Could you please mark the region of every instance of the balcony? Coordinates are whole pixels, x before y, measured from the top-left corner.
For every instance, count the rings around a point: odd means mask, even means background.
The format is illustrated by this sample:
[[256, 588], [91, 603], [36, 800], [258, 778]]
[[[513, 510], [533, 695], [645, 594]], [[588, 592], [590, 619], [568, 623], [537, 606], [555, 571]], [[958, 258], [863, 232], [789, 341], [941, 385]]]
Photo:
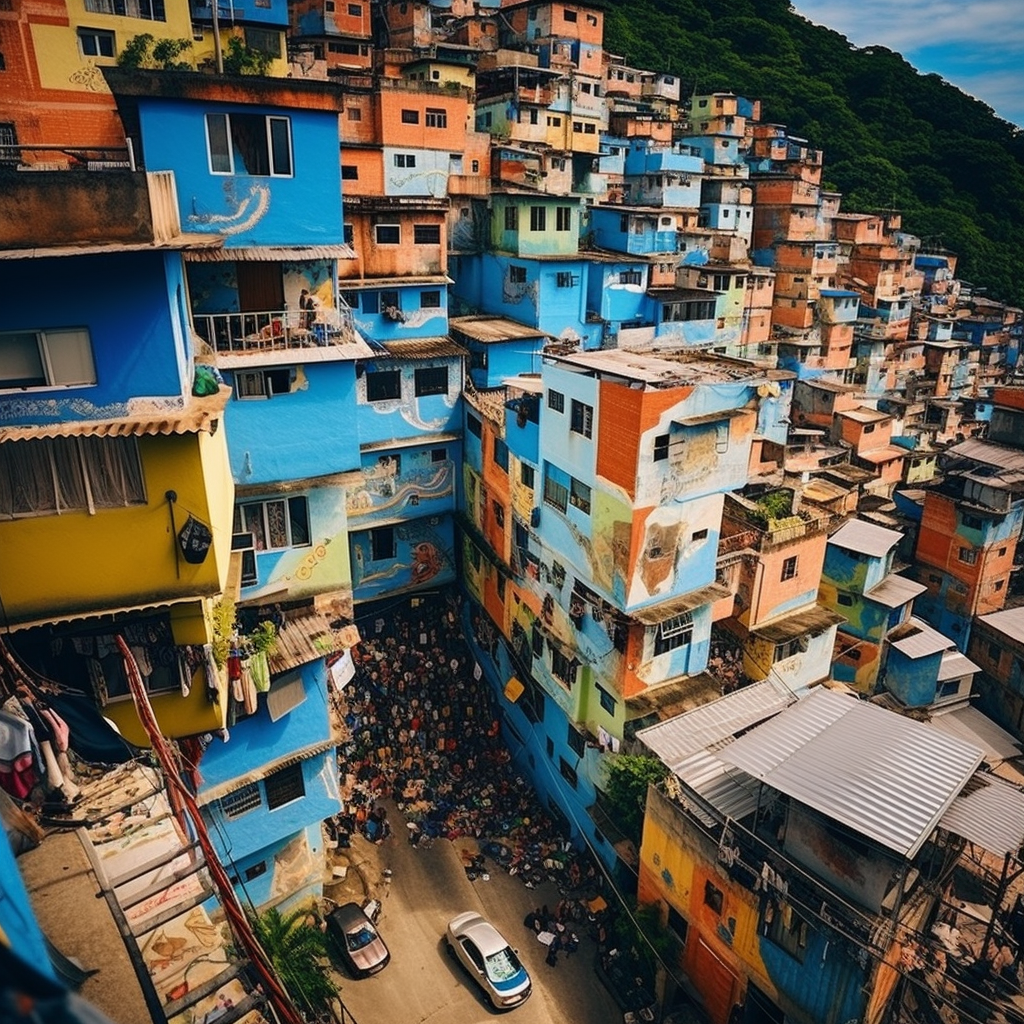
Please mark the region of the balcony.
[[362, 340], [354, 328], [351, 311], [346, 307], [340, 310], [324, 309], [315, 311], [281, 310], [192, 315], [195, 332], [219, 355], [250, 355], [322, 348], [328, 349], [357, 344]]

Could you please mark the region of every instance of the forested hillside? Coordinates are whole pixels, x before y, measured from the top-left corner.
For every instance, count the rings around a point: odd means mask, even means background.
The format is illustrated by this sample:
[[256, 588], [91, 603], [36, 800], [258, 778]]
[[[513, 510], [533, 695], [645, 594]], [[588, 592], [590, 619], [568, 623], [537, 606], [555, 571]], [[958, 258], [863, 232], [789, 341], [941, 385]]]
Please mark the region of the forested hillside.
[[988, 297], [1024, 307], [1024, 132], [996, 117], [991, 108], [932, 75], [921, 75], [900, 55], [882, 47], [854, 48], [845, 37], [796, 15], [785, 0], [608, 0], [604, 46], [635, 66], [667, 71], [681, 77], [684, 93], [723, 90], [763, 100], [762, 118], [783, 125], [825, 151], [824, 184], [844, 193], [843, 209], [849, 212], [896, 208], [904, 212], [904, 228], [931, 243], [939, 243], [961, 255], [957, 276], [987, 290]]

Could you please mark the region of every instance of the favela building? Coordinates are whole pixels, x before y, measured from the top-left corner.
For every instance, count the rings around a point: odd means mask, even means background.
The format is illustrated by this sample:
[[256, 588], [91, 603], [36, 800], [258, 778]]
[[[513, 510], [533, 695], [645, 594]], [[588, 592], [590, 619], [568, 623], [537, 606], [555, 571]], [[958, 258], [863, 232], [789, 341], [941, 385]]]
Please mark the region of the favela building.
[[[225, 887], [199, 887], [180, 906], [217, 919], [236, 897], [254, 909], [299, 907], [322, 893], [326, 840], [320, 824], [339, 810], [337, 693], [352, 675], [352, 649], [390, 601], [433, 600], [442, 586], [462, 589], [465, 632], [495, 699], [509, 753], [574, 843], [586, 845], [615, 884], [654, 908], [671, 944], [658, 995], [667, 1011], [681, 985], [715, 1023], [991, 1020], [1005, 992], [950, 967], [942, 937], [959, 928], [985, 957], [1003, 938], [1024, 836], [1019, 539], [1024, 518], [1022, 311], [974, 295], [956, 276], [957, 256], [904, 232], [899, 211], [847, 212], [821, 181], [829, 139], [802, 140], [763, 118], [760, 100], [722, 92], [682, 94], [679, 79], [604, 50], [602, 9], [558, 0], [235, 4], [227, 20], [207, 4], [14, 3], [0, 13], [5, 92], [0, 119], [0, 683], [5, 701], [41, 693], [89, 739], [81, 756], [106, 764], [127, 744], [179, 757], [144, 779], [119, 774], [113, 788], [146, 787], [163, 815], [184, 814], [225, 867]], [[608, 810], [609, 766], [637, 754], [662, 762], [667, 779], [651, 789], [639, 846]], [[0, 939], [23, 927], [30, 960], [46, 964], [43, 930], [14, 867], [0, 873]], [[165, 996], [139, 927], [125, 938], [152, 1002]], [[142, 851], [118, 871], [153, 888]], [[104, 823], [121, 805], [85, 787]], [[35, 784], [6, 772], [3, 790], [24, 798]], [[162, 867], [183, 853], [160, 833]]]

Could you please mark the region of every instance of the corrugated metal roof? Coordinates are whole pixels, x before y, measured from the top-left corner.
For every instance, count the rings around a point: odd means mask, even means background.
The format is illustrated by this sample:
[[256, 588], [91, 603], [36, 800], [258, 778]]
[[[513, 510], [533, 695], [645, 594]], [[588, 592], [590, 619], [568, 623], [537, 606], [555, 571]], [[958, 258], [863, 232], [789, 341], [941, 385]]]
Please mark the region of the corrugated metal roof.
[[954, 641], [928, 626], [925, 622], [915, 617], [911, 617], [908, 622], [900, 626], [889, 635], [888, 641], [891, 646], [908, 657], [915, 658], [927, 657], [942, 651], [949, 650], [955, 646]]
[[1001, 761], [1019, 757], [1022, 749], [1021, 744], [1010, 734], [976, 708], [967, 706], [942, 714], [933, 714], [927, 723], [984, 750], [986, 761], [991, 762]]
[[857, 458], [869, 463], [876, 464], [893, 461], [907, 456], [911, 453], [906, 449], [893, 445], [889, 445], [875, 449], [856, 453]]
[[315, 612], [286, 620], [283, 626], [278, 628], [276, 649], [269, 657], [271, 674], [284, 672], [323, 657], [349, 649], [359, 642], [358, 627], [351, 625], [333, 629], [327, 616]]
[[992, 775], [977, 773], [953, 801], [938, 823], [941, 827], [979, 845], [991, 853], [1005, 855], [1017, 851], [1024, 842], [1024, 792]]
[[862, 406], [857, 408], [849, 410], [845, 410], [835, 413], [838, 417], [851, 420], [862, 423], [874, 423], [893, 418], [887, 413], [881, 412], [878, 410]]
[[[675, 770], [675, 774], [688, 786], [714, 807], [721, 815], [739, 821], [753, 813], [756, 808], [759, 783], [747, 774], [726, 764], [713, 749], [698, 752], [685, 759]], [[714, 827], [717, 823], [713, 820], [706, 823]], [[693, 808], [703, 818], [699, 808]]]
[[979, 621], [994, 630], [1002, 633], [1008, 637], [1024, 643], [1024, 606], [1010, 608], [980, 616]]
[[850, 519], [838, 531], [829, 538], [829, 543], [856, 552], [875, 557], [885, 556], [902, 538], [903, 534], [859, 519]]
[[968, 459], [1005, 469], [1024, 471], [1024, 453], [1019, 449], [976, 438], [970, 438], [949, 448], [946, 453], [949, 456]]
[[105, 437], [183, 434], [201, 431], [212, 432], [214, 422], [222, 416], [226, 403], [232, 392], [230, 387], [221, 386], [218, 394], [204, 397], [189, 396], [184, 407], [176, 409], [154, 408], [146, 412], [142, 406], [136, 415], [104, 420], [78, 420], [44, 424], [12, 426], [0, 426], [0, 442], [75, 436], [100, 436]]
[[865, 592], [864, 596], [868, 599], [891, 608], [897, 607], [911, 600], [927, 590], [925, 585], [898, 575], [889, 575], [880, 583], [870, 590]]
[[376, 343], [390, 356], [394, 358], [410, 358], [467, 357], [469, 352], [446, 336], [408, 339]]
[[782, 643], [806, 634], [813, 636], [819, 635], [830, 627], [847, 621], [844, 616], [824, 608], [814, 606], [809, 609], [762, 626], [751, 631], [751, 635], [775, 644]]
[[223, 244], [223, 236], [200, 233], [182, 233], [164, 241], [136, 242], [109, 242], [93, 244], [84, 243], [42, 247], [0, 250], [0, 260], [20, 260], [34, 258], [72, 257], [76, 256], [112, 253], [177, 250], [194, 250], [198, 247], [209, 249], [215, 249]]
[[731, 590], [722, 584], [716, 582], [652, 607], [635, 610], [627, 613], [630, 617], [647, 626], [655, 625], [672, 617], [730, 596]]
[[770, 678], [742, 688], [676, 717], [638, 731], [635, 737], [645, 744], [667, 767], [676, 772], [686, 759], [716, 742], [729, 737], [778, 713], [796, 701], [795, 695], [781, 683]]
[[336, 735], [327, 739], [295, 751], [252, 769], [240, 775], [200, 791], [196, 799], [199, 806], [206, 806], [244, 787], [267, 777], [284, 768], [319, 755], [338, 745], [339, 739]]
[[981, 671], [980, 667], [958, 651], [951, 651], [944, 654], [941, 660], [938, 677], [939, 682], [956, 678]]
[[247, 246], [189, 250], [184, 253], [185, 260], [189, 262], [248, 262], [291, 261], [323, 259], [356, 259], [356, 253], [347, 243], [303, 246]]
[[465, 316], [450, 318], [448, 327], [480, 343], [493, 343], [521, 339], [536, 339], [549, 337], [545, 332], [508, 318], [497, 316]]
[[818, 689], [720, 751], [721, 759], [793, 798], [906, 857], [913, 858], [983, 758], [982, 750], [921, 723], [852, 697], [826, 689]]

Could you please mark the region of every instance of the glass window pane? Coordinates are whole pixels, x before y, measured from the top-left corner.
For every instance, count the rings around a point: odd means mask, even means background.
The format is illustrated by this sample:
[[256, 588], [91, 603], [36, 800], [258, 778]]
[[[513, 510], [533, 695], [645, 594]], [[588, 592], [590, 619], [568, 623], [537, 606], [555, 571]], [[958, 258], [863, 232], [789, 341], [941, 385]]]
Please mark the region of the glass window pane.
[[289, 511], [292, 546], [304, 546], [310, 544], [310, 533], [307, 498], [303, 497], [289, 498]]
[[288, 546], [288, 542], [285, 500], [279, 500], [265, 502], [268, 533], [268, 547], [273, 548], [282, 548]]
[[212, 173], [231, 173], [232, 165], [230, 149], [228, 140], [227, 115], [223, 114], [208, 114], [206, 118], [210, 157], [210, 168]]
[[33, 332], [17, 332], [0, 335], [0, 387], [30, 387], [45, 386], [47, 381], [40, 351], [37, 334]]
[[245, 527], [245, 531], [251, 533], [253, 537], [253, 547], [257, 550], [266, 550], [267, 547], [263, 516], [263, 505], [259, 503], [243, 505], [242, 511]]
[[55, 385], [83, 385], [96, 383], [96, 375], [88, 330], [83, 329], [49, 331], [45, 332], [45, 342], [51, 370], [51, 383]]
[[291, 176], [292, 172], [289, 123], [288, 118], [270, 118], [271, 153], [272, 157], [272, 174], [277, 175]]

